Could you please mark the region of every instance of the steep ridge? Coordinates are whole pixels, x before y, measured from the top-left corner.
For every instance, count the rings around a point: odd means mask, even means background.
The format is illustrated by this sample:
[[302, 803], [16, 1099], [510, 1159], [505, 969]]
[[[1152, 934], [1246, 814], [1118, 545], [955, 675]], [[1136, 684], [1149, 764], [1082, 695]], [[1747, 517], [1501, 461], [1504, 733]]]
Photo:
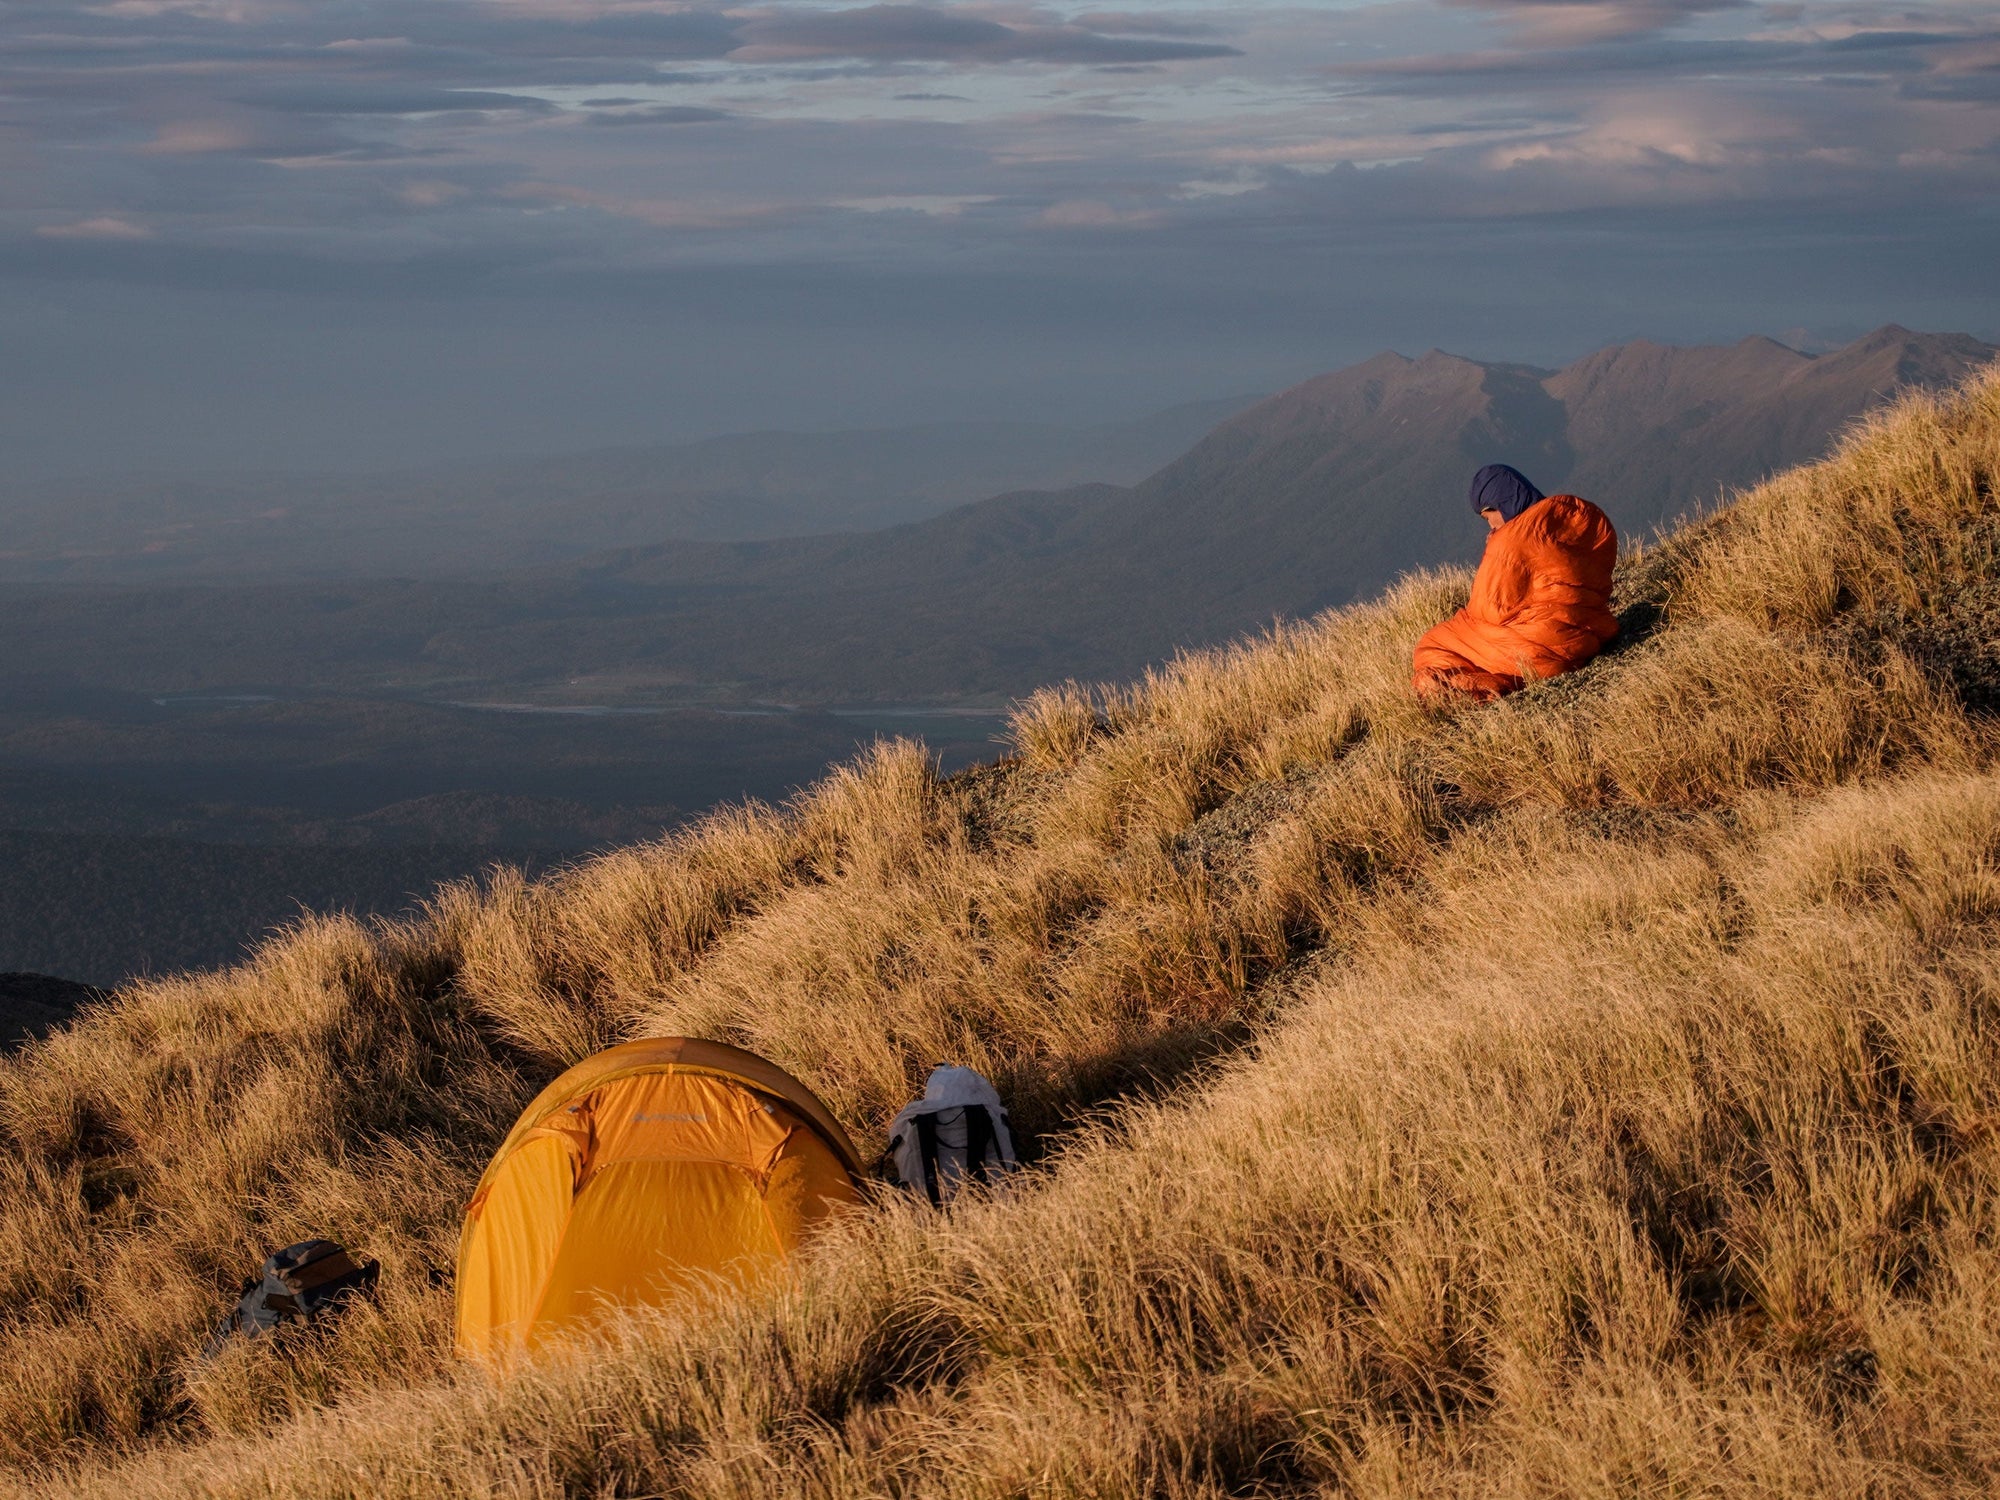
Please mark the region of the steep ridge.
[[[0, 1454], [42, 1491], [102, 1495], [885, 1494], [1991, 1493], [2000, 1470], [1989, 1410], [2000, 1381], [2000, 1054], [1992, 1021], [2000, 996], [2000, 731], [1975, 703], [2000, 607], [2000, 373], [1946, 402], [1912, 396], [1824, 465], [1789, 473], [1620, 571], [1626, 641], [1588, 668], [1496, 706], [1423, 711], [1406, 687], [1411, 641], [1466, 590], [1464, 573], [1413, 577], [1383, 599], [1177, 663], [1127, 690], [1048, 689], [1021, 709], [1013, 759], [941, 782], [915, 747], [886, 746], [780, 811], [752, 808], [538, 883], [451, 889], [416, 923], [306, 922], [237, 971], [145, 984], [1, 1065]], [[905, 1205], [863, 1215], [770, 1295], [622, 1325], [611, 1339], [504, 1377], [444, 1367], [446, 1271], [457, 1212], [490, 1145], [540, 1081], [611, 1037], [676, 1031], [745, 1043], [798, 1072], [865, 1141], [937, 1056], [966, 1059], [999, 1078], [1052, 1161], [1012, 1197], [940, 1217]], [[319, 1340], [188, 1357], [237, 1270], [263, 1246], [317, 1230], [383, 1259], [383, 1298]]]
[[1639, 342], [1598, 352], [1552, 375], [1544, 385], [1567, 411], [1569, 440], [1582, 459], [1561, 483], [1604, 498], [1623, 530], [1647, 528], [1810, 457], [1847, 423], [1882, 397], [1904, 387], [1943, 389], [1993, 357], [1993, 348], [1963, 335], [1919, 335], [1891, 324], [1841, 349], [1815, 358], [1760, 337], [1725, 348], [1677, 348]]
[[[1545, 382], [1550, 394], [1564, 406], [1574, 444], [1590, 456], [1561, 482], [1622, 506], [1618, 520], [1625, 529], [1663, 519], [1692, 502], [1712, 499], [1723, 483], [1747, 481], [1773, 469], [1769, 454], [1818, 442], [1854, 415], [1854, 389], [1832, 410], [1815, 409], [1793, 421], [1789, 404], [1780, 401], [1775, 432], [1769, 400], [1792, 380], [1821, 362], [1763, 337], [1725, 348], [1680, 348], [1641, 341], [1600, 351], [1559, 371]], [[1719, 421], [1734, 428], [1721, 442], [1709, 430]], [[1742, 474], [1718, 474], [1717, 462], [1750, 470]], [[1894, 389], [1866, 383], [1859, 390]]]
[[1146, 627], [1166, 639], [1204, 639], [1246, 628], [1275, 613], [1297, 616], [1352, 598], [1405, 568], [1464, 554], [1464, 508], [1441, 505], [1482, 462], [1513, 462], [1532, 473], [1566, 473], [1571, 465], [1562, 409], [1543, 389], [1538, 372], [1521, 366], [1487, 365], [1434, 351], [1414, 361], [1391, 353], [1306, 383], [1233, 419], [1121, 501], [1096, 508], [1091, 532], [1069, 564], [1122, 573], [1127, 583], [1106, 593], [1153, 603]]

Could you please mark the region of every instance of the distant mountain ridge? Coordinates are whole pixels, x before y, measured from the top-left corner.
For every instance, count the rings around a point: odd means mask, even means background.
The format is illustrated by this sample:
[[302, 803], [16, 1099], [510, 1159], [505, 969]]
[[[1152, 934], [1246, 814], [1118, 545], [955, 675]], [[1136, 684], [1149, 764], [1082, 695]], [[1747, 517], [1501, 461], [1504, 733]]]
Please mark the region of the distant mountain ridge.
[[[1288, 389], [1225, 421], [1187, 453], [1136, 486], [1004, 497], [872, 537], [722, 550], [652, 547], [581, 565], [576, 576], [604, 588], [730, 587], [730, 609], [755, 609], [757, 594], [783, 599], [784, 616], [801, 619], [792, 656], [766, 645], [717, 657], [717, 665], [748, 675], [783, 671], [779, 662], [810, 660], [779, 678], [797, 686], [840, 671], [835, 654], [813, 645], [834, 638], [850, 653], [865, 619], [879, 644], [869, 689], [945, 689], [952, 659], [978, 661], [982, 678], [1018, 689], [1009, 661], [1100, 675], [1126, 672], [1176, 646], [1218, 640], [1270, 621], [1350, 601], [1409, 568], [1476, 557], [1483, 535], [1463, 500], [1468, 475], [1484, 462], [1513, 462], [1550, 492], [1569, 489], [1598, 501], [1628, 537], [1822, 452], [1845, 425], [1904, 385], [1948, 386], [2000, 352], [1963, 334], [1925, 335], [1890, 325], [1832, 354], [1809, 356], [1765, 338], [1693, 349], [1638, 342], [1599, 351], [1555, 372], [1434, 352], [1413, 359], [1390, 352]], [[691, 601], [674, 614], [696, 624], [707, 610]]]
[[1003, 490], [1141, 479], [1255, 398], [1244, 396], [1183, 404], [1136, 419], [1087, 425], [989, 421], [831, 432], [757, 431], [674, 444], [613, 448], [377, 475], [277, 474], [87, 478], [0, 487], [0, 580], [96, 586], [253, 579], [465, 575], [528, 567], [620, 546], [674, 539], [734, 541], [874, 529], [921, 519]]
[[1846, 424], [1905, 385], [1948, 386], [2000, 352], [1963, 334], [1919, 334], [1892, 324], [1827, 355], [1807, 355], [1766, 338], [1689, 349], [1637, 341], [1599, 351], [1556, 371], [1432, 352], [1413, 359], [1392, 352], [1305, 382], [1232, 416], [1140, 484], [1011, 493], [877, 533], [724, 544], [684, 542], [629, 548], [493, 580], [273, 590], [158, 590], [136, 595], [16, 596], [1, 618], [25, 671], [71, 671], [87, 680], [188, 689], [247, 683], [393, 684], [416, 693], [447, 681], [524, 684], [587, 700], [662, 692], [886, 702], [1013, 695], [1057, 676], [1123, 676], [1174, 651], [1350, 601], [1411, 568], [1476, 558], [1483, 533], [1463, 500], [1467, 476], [1484, 462], [1514, 462], [1548, 491], [1571, 489], [1601, 503], [1628, 537], [1778, 469], [1819, 457]]

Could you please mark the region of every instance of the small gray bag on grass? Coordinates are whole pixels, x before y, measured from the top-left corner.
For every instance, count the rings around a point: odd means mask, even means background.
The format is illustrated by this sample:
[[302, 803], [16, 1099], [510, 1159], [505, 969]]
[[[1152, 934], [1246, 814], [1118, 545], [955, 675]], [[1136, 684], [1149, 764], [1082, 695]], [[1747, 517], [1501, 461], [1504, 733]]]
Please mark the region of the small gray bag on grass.
[[1018, 1163], [1006, 1112], [993, 1085], [973, 1069], [940, 1064], [928, 1078], [924, 1097], [906, 1106], [892, 1122], [887, 1158], [899, 1183], [942, 1207], [970, 1180], [996, 1186]]
[[336, 1310], [347, 1298], [372, 1291], [379, 1275], [378, 1261], [357, 1262], [344, 1248], [329, 1240], [313, 1239], [280, 1249], [266, 1259], [260, 1277], [244, 1281], [238, 1304], [215, 1327], [204, 1353], [214, 1356], [233, 1335], [256, 1338], [284, 1324], [312, 1322]]

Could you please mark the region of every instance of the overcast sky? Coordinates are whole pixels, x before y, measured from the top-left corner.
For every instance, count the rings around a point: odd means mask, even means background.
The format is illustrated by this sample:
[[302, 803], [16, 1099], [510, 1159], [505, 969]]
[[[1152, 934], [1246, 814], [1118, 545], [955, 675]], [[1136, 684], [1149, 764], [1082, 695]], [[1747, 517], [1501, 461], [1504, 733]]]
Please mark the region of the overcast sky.
[[0, 0], [0, 451], [15, 474], [140, 466], [396, 464], [780, 426], [874, 425], [972, 416], [1108, 419], [1179, 400], [1274, 388], [1388, 347], [1557, 363], [1618, 337], [1840, 339], [1886, 321], [2000, 336], [2000, 0], [1894, 6], [1703, 0], [1394, 0], [1381, 4], [1147, 3], [874, 5], [591, 0]]

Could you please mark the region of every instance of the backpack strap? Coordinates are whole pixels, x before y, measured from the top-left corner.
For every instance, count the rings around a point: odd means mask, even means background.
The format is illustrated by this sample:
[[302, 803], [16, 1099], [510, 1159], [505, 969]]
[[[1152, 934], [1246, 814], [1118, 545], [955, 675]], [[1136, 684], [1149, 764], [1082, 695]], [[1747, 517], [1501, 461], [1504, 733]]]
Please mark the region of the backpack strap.
[[967, 1133], [967, 1163], [969, 1174], [983, 1183], [989, 1180], [988, 1156], [995, 1146], [995, 1136], [991, 1118], [985, 1105], [972, 1105], [963, 1110]]
[[920, 1154], [924, 1176], [924, 1185], [933, 1206], [941, 1206], [942, 1201], [938, 1177], [938, 1157], [937, 1124], [935, 1114], [926, 1113], [916, 1116], [913, 1122], [917, 1128]]

